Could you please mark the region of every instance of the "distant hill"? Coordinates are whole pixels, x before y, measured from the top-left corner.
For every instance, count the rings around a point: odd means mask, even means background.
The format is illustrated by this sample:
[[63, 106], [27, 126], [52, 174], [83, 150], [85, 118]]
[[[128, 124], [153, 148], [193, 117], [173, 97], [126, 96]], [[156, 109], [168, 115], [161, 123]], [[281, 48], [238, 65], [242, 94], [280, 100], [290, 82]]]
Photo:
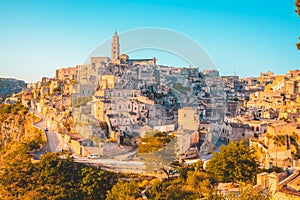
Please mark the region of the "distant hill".
[[22, 89], [22, 88], [26, 87], [26, 83], [22, 80], [19, 80], [11, 78], [0, 78], [0, 103], [6, 98], [11, 96], [13, 93], [17, 93], [21, 91]]

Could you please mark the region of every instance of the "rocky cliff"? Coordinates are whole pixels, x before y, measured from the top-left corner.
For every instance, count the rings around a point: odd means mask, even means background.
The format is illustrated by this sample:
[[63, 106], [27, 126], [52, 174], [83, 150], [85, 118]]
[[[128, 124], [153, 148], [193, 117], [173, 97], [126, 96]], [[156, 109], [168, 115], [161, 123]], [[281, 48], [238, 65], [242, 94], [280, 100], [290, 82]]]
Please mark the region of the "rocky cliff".
[[33, 122], [34, 123], [40, 120], [40, 119], [30, 112], [28, 108], [25, 107], [18, 103], [16, 104], [8, 105], [4, 104], [0, 104], [0, 149], [10, 143], [19, 142], [23, 142], [28, 144], [31, 149], [37, 149], [45, 142], [44, 139], [43, 131], [33, 126]]

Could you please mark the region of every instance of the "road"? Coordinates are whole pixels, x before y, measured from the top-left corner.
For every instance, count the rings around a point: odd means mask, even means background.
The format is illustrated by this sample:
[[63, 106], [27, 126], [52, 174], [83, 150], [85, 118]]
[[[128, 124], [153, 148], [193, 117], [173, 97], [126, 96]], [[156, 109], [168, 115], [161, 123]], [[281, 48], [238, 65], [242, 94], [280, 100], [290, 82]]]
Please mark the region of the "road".
[[[85, 157], [77, 155], [73, 155], [74, 161], [82, 163], [96, 166], [100, 166], [108, 170], [118, 172], [125, 172], [144, 173], [142, 172], [145, 167], [143, 162], [139, 161], [124, 161], [112, 159], [89, 159]], [[45, 136], [46, 134], [47, 141], [43, 148], [38, 152], [35, 153], [35, 158], [39, 160], [40, 156], [47, 152], [60, 152], [62, 149], [63, 145], [63, 141], [61, 135], [52, 130], [47, 130], [49, 131], [45, 131]], [[44, 116], [37, 112], [33, 110], [30, 111], [34, 113], [34, 114], [41, 118], [41, 121], [33, 125], [43, 130], [46, 128], [44, 118]], [[119, 157], [126, 157], [134, 155], [136, 153], [136, 149], [132, 151], [127, 153], [116, 156], [120, 159]]]
[[144, 162], [140, 161], [123, 161], [112, 159], [107, 159], [103, 158], [97, 159], [89, 159], [85, 157], [77, 155], [73, 155], [74, 161], [75, 162], [77, 162], [91, 165], [96, 166], [109, 171], [120, 172], [127, 172], [138, 173], [142, 174], [144, 169], [145, 169]]
[[44, 116], [37, 112], [33, 110], [29, 110], [37, 116], [41, 118], [41, 122], [40, 120], [39, 122], [34, 124], [35, 127], [42, 129], [45, 133], [47, 141], [45, 145], [43, 147], [39, 152], [36, 152], [34, 157], [37, 159], [39, 159], [41, 155], [42, 155], [46, 152], [60, 152], [62, 149], [63, 145], [63, 141], [61, 135], [52, 130], [45, 131], [46, 126], [45, 125]]
[[111, 156], [116, 160], [129, 160], [137, 154], [138, 148], [135, 147], [134, 149], [128, 152], [125, 152], [117, 155]]

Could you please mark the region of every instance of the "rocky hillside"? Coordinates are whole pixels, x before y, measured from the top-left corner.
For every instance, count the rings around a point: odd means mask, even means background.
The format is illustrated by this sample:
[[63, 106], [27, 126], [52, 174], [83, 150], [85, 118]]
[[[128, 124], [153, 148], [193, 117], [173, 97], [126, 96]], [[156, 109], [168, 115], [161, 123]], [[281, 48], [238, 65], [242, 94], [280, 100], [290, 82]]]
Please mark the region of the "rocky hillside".
[[11, 78], [0, 78], [0, 104], [6, 97], [10, 97], [13, 93], [17, 93], [21, 91], [22, 89], [22, 88], [26, 87], [26, 83], [24, 81]]
[[4, 104], [0, 104], [0, 150], [5, 146], [10, 143], [19, 142], [23, 142], [28, 144], [31, 150], [34, 149], [38, 149], [45, 142], [44, 139], [43, 131], [31, 125], [35, 122], [41, 120], [34, 115], [25, 107], [18, 103], [16, 104], [8, 105]]

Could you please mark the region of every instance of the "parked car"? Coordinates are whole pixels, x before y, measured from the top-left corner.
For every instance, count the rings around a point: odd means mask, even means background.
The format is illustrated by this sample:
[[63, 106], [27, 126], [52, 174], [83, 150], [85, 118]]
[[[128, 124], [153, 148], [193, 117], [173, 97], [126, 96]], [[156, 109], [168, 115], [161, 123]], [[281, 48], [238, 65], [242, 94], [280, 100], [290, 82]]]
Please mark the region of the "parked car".
[[96, 159], [100, 158], [98, 154], [92, 154], [86, 157], [89, 159]]
[[47, 132], [48, 130], [47, 126], [44, 130], [45, 131]]

